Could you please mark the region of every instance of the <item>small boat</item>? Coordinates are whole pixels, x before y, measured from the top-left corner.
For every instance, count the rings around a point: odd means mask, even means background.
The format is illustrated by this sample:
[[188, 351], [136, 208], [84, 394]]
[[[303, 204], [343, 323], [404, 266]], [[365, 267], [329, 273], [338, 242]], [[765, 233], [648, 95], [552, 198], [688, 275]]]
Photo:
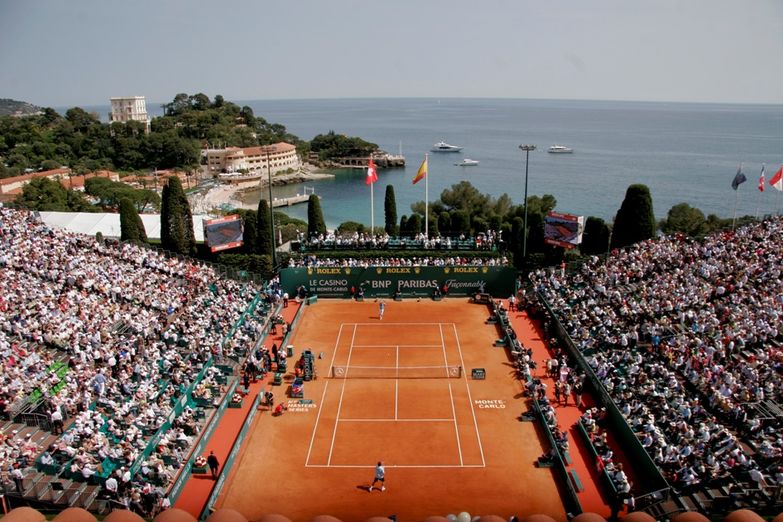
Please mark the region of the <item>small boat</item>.
[[457, 152], [461, 151], [463, 147], [453, 146], [442, 141], [433, 145], [431, 152]]
[[573, 149], [565, 146], [563, 145], [553, 145], [549, 147], [548, 152], [551, 153], [573, 153]]
[[480, 161], [467, 158], [464, 158], [461, 162], [453, 164], [456, 166], [475, 166], [479, 164], [479, 162]]

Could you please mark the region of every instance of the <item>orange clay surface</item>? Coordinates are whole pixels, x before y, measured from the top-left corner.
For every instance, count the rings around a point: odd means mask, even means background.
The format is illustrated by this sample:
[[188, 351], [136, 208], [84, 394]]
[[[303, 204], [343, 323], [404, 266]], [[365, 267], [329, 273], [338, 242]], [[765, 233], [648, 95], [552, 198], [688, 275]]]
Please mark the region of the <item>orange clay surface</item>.
[[[564, 521], [565, 515], [551, 468], [535, 468], [536, 458], [544, 452], [534, 423], [517, 421], [517, 416], [526, 408], [505, 349], [492, 346], [499, 333], [494, 325], [485, 324], [489, 309], [459, 297], [437, 302], [408, 300], [401, 302], [387, 300], [384, 318], [379, 320], [379, 303], [321, 300], [305, 309], [291, 341], [296, 355], [288, 364], [289, 370], [305, 348], [316, 354], [317, 379], [304, 384], [305, 405], [285, 396], [293, 377], [289, 372], [282, 387], [265, 386], [290, 408], [277, 418], [264, 408], [256, 417], [215, 507], [236, 509], [253, 521], [268, 513], [280, 513], [296, 521], [306, 521], [319, 514], [332, 514], [345, 522], [395, 514], [401, 522], [466, 511], [473, 515], [494, 514], [505, 517], [544, 513]], [[419, 374], [419, 378], [354, 378], [367, 367], [383, 367], [390, 373], [397, 367], [434, 367], [429, 370], [400, 370]], [[386, 491], [368, 490], [378, 460], [386, 465]], [[462, 377], [447, 379], [445, 366], [462, 366]], [[486, 368], [486, 380], [471, 380], [471, 368]], [[347, 378], [332, 377], [331, 367], [347, 367]], [[420, 378], [421, 371], [431, 371], [443, 378]]]

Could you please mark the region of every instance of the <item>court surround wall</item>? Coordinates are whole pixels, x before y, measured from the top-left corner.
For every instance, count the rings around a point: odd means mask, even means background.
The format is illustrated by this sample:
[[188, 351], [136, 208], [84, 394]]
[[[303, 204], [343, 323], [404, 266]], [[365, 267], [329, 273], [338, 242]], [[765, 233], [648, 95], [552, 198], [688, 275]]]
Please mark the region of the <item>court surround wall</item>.
[[498, 297], [507, 297], [514, 292], [516, 276], [516, 271], [509, 267], [485, 266], [471, 266], [423, 267], [414, 266], [410, 267], [358, 267], [288, 268], [281, 270], [280, 277], [282, 288], [293, 297], [300, 286], [304, 286], [311, 295], [342, 298], [350, 297], [351, 287], [357, 291], [362, 288], [366, 297], [392, 297], [398, 290], [403, 297], [430, 297], [436, 289], [442, 290], [445, 284], [448, 288], [448, 295], [467, 296], [483, 291]]

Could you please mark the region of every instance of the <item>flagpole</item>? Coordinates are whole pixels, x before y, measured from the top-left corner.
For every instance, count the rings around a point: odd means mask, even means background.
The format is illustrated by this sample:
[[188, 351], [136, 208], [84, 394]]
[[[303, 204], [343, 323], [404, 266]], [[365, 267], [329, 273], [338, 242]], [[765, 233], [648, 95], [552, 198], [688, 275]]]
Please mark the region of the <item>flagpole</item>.
[[[428, 229], [428, 218], [429, 214], [428, 209], [428, 185], [429, 173], [428, 171], [425, 177], [425, 241], [429, 240]], [[425, 161], [428, 167], [428, 155], [429, 154], [425, 153]]]
[[370, 233], [371, 231], [371, 236], [374, 235], [374, 183], [370, 183], [371, 189], [371, 226]]
[[736, 218], [737, 207], [738, 197], [738, 189], [736, 189], [735, 192], [735, 200], [733, 216], [732, 226], [732, 230], [733, 232], [735, 228]]
[[758, 220], [759, 218], [760, 205], [761, 201], [761, 196], [762, 192], [760, 191], [758, 191], [757, 202], [756, 214], [755, 219]]
[[756, 214], [756, 219], [758, 222], [761, 200], [761, 195], [764, 191], [765, 179], [765, 164], [762, 165], [758, 187], [757, 203]]

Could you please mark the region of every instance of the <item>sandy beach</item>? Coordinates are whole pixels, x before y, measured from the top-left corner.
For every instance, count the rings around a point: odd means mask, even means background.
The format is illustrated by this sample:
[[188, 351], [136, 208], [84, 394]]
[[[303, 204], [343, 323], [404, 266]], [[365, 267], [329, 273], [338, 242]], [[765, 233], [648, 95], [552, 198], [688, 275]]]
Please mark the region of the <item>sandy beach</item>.
[[[242, 192], [250, 189], [254, 190], [268, 185], [267, 178], [235, 184], [221, 183], [210, 188], [205, 192], [199, 192], [189, 197], [194, 213], [207, 213], [213, 209], [228, 206], [239, 209], [255, 210], [258, 204], [250, 204], [242, 202], [240, 197]], [[294, 173], [283, 173], [272, 176], [272, 186], [286, 185], [330, 178], [334, 178], [334, 174], [319, 171], [317, 167], [308, 164], [304, 166], [302, 170]]]

